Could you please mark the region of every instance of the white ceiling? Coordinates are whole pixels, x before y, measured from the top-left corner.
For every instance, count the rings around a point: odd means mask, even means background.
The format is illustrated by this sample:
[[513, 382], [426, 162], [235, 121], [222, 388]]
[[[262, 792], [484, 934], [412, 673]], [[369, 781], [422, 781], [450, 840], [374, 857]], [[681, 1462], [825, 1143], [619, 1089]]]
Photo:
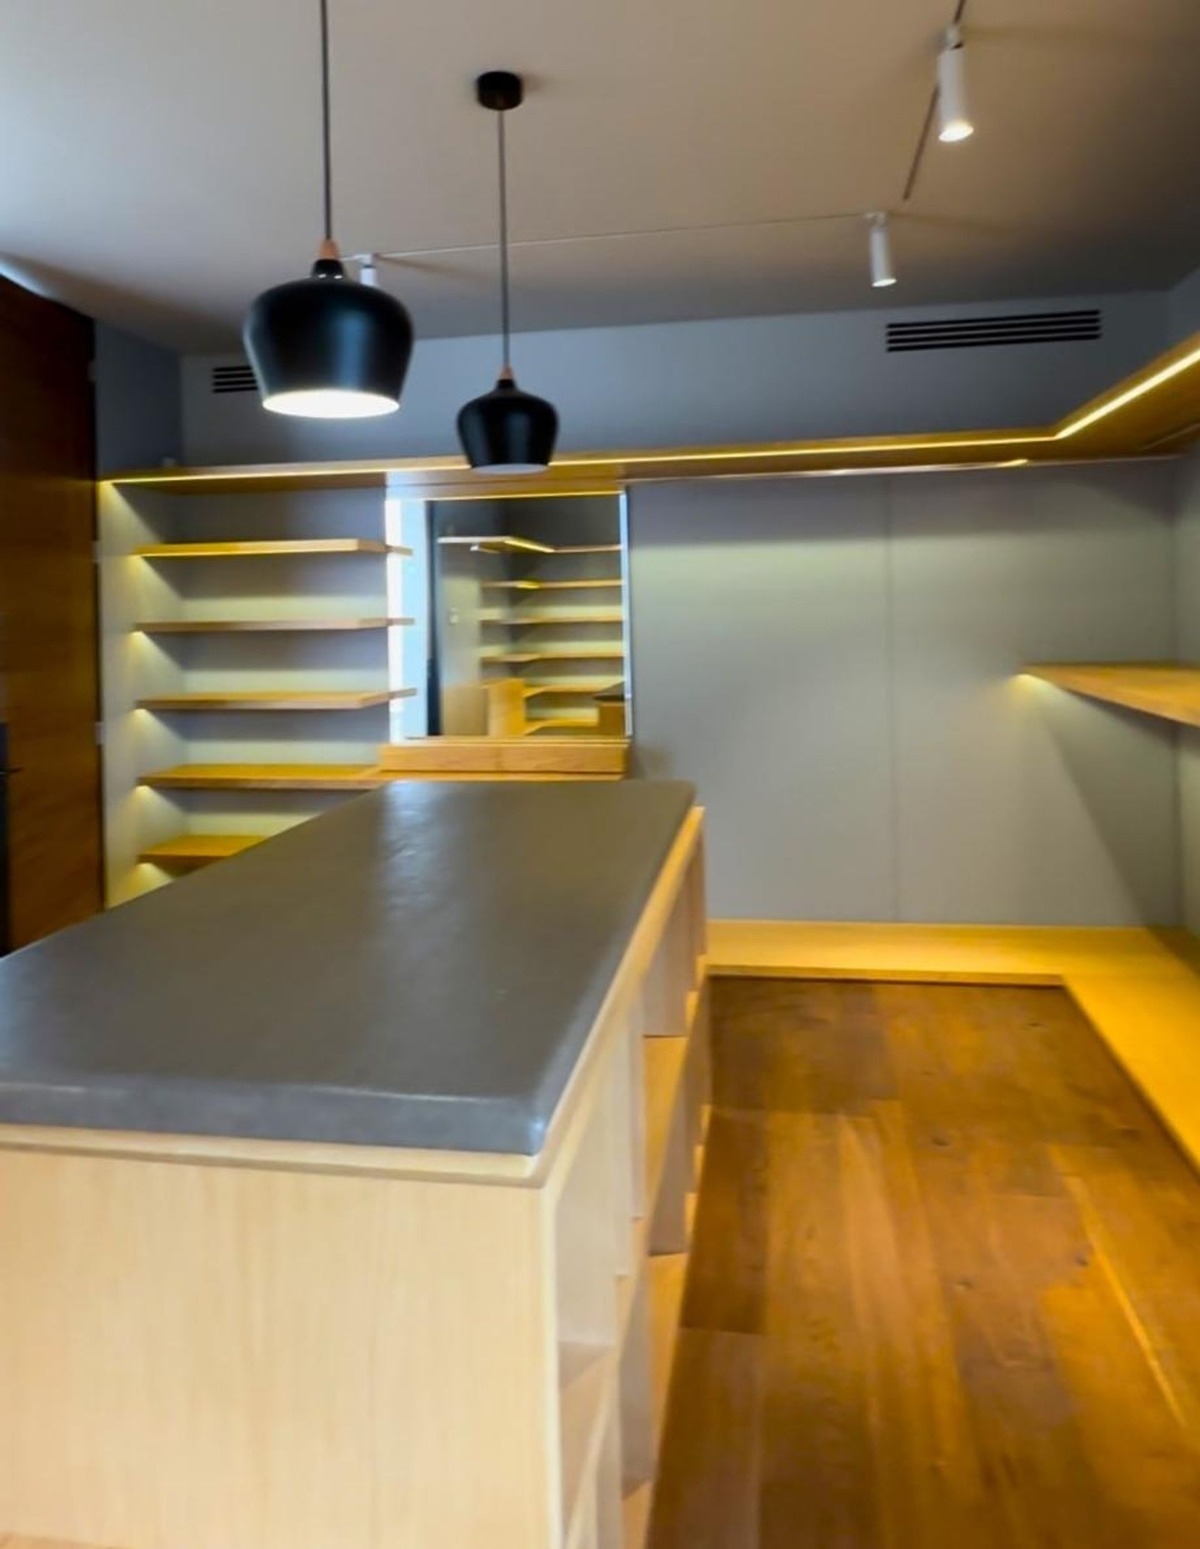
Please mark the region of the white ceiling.
[[[1200, 0], [969, 0], [966, 19], [975, 138], [958, 147], [931, 142], [912, 201], [900, 203], [932, 89], [934, 51], [954, 0], [332, 0], [336, 223], [344, 250], [424, 251], [385, 275], [425, 336], [487, 332], [494, 326], [494, 120], [473, 102], [471, 79], [483, 68], [514, 68], [526, 74], [530, 95], [510, 123], [516, 325], [541, 328], [1166, 286], [1200, 262], [1197, 146], [1200, 142]], [[306, 271], [320, 231], [316, 0], [0, 0], [0, 266], [64, 300], [177, 348], [230, 346], [247, 303], [259, 289]], [[859, 211], [895, 210], [893, 241], [902, 284], [878, 297], [865, 284], [866, 241]]]

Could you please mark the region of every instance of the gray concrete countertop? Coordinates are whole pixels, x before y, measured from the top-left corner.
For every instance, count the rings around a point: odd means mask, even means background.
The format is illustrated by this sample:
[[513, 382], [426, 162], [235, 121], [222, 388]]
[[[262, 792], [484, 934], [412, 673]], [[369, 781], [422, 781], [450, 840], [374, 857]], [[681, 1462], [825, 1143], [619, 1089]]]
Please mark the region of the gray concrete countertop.
[[633, 781], [590, 784], [396, 784], [357, 799], [263, 845], [0, 961], [0, 1123], [535, 1154], [666, 855], [695, 797], [687, 783]]

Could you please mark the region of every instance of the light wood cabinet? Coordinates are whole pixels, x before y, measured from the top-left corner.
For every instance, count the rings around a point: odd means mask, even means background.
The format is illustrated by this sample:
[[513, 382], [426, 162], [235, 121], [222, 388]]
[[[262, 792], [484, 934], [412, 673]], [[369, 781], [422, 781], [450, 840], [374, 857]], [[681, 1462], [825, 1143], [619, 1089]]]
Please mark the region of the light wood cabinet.
[[0, 1126], [0, 1534], [138, 1549], [638, 1549], [646, 1528], [677, 1326], [708, 1097], [708, 1016], [701, 815], [694, 811], [677, 834], [536, 1156]]

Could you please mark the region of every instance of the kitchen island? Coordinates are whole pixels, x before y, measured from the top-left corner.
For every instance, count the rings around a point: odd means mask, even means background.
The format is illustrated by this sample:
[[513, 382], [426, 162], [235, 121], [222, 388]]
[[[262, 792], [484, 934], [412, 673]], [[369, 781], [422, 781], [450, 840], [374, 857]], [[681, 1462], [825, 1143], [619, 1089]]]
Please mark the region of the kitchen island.
[[707, 1079], [703, 871], [700, 823], [690, 787], [669, 781], [591, 785], [402, 784], [365, 796], [241, 856], [15, 955], [0, 971], [0, 1534], [122, 1549], [434, 1549], [625, 1549], [644, 1534], [679, 1302]]

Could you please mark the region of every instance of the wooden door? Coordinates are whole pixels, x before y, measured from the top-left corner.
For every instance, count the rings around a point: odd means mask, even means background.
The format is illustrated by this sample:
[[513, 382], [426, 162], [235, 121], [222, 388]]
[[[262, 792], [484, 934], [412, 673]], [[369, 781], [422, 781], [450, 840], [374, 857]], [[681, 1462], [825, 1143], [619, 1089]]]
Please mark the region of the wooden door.
[[101, 905], [100, 771], [95, 732], [98, 710], [94, 543], [95, 529], [93, 399], [90, 377], [93, 325], [80, 315], [0, 279], [0, 720], [8, 721], [8, 760], [17, 771], [8, 782], [8, 859], [11, 946], [20, 946], [95, 912]]

